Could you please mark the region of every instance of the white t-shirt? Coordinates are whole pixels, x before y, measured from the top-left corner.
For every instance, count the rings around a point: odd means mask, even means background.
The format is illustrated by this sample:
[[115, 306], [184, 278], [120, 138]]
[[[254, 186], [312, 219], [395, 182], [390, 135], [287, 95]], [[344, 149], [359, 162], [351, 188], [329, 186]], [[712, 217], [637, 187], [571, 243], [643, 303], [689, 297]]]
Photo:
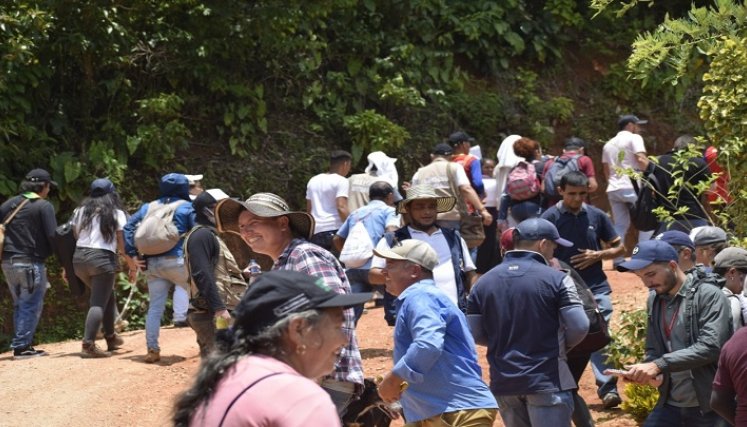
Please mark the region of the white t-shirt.
[[[117, 241], [116, 237], [110, 242], [106, 242], [100, 230], [100, 223], [98, 214], [92, 218], [90, 229], [80, 230], [82, 219], [78, 214], [80, 210], [75, 210], [74, 225], [76, 230], [78, 230], [78, 237], [76, 245], [78, 247], [102, 249], [117, 253]], [[116, 231], [122, 231], [127, 221], [125, 212], [117, 209], [116, 214], [117, 226]]]
[[[447, 241], [440, 228], [430, 236], [428, 233], [414, 229], [408, 226], [408, 230], [410, 234], [411, 238], [428, 243], [437, 252], [439, 263], [433, 271], [435, 284], [441, 290], [457, 305], [457, 295], [456, 280], [454, 276], [454, 269], [451, 262], [451, 253]], [[476, 268], [469, 254], [469, 251], [464, 240], [460, 238], [461, 242], [464, 265], [464, 271], [466, 272], [475, 270]], [[385, 268], [386, 264], [386, 260], [375, 255], [372, 259], [371, 268]], [[389, 249], [386, 238], [382, 238], [377, 244], [376, 249], [381, 250]]]
[[484, 203], [485, 207], [497, 207], [497, 199], [500, 197], [497, 193], [497, 180], [491, 177], [487, 177], [483, 176], [483, 182], [485, 194], [485, 199]]
[[[640, 135], [624, 130], [619, 132], [616, 136], [606, 143], [603, 148], [602, 163], [608, 164], [610, 172], [610, 176], [608, 180], [607, 192], [622, 189], [633, 188], [630, 178], [626, 175], [617, 173], [617, 168], [638, 170], [636, 159], [635, 157], [636, 153], [646, 152], [643, 139]], [[625, 154], [620, 155], [621, 152]]]
[[342, 197], [348, 198], [349, 192], [349, 186], [348, 179], [336, 173], [322, 173], [311, 178], [307, 185], [306, 199], [311, 201], [311, 214], [315, 220], [315, 226], [314, 233], [337, 230], [343, 224], [337, 209], [337, 198]]

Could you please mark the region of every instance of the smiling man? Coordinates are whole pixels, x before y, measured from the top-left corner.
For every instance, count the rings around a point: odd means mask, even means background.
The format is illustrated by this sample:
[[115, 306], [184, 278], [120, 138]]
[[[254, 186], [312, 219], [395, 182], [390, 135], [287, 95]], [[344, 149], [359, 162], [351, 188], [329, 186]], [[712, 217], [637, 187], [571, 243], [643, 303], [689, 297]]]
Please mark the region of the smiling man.
[[701, 277], [693, 272], [685, 273], [679, 268], [677, 251], [666, 242], [659, 240], [650, 240], [638, 244], [634, 249], [631, 260], [621, 264], [617, 270], [634, 272], [651, 292], [647, 304], [649, 320], [646, 341], [646, 351], [644, 360], [629, 367], [625, 378], [644, 385], [662, 373], [663, 381], [659, 387], [660, 396], [656, 406], [644, 423], [644, 427], [675, 426], [720, 426], [726, 424], [710, 407], [711, 389], [721, 348], [731, 335], [731, 320], [728, 301], [720, 289], [709, 281], [707, 276]]
[[[579, 170], [566, 173], [561, 179], [559, 187], [562, 200], [547, 210], [542, 216], [556, 226], [561, 237], [573, 242], [574, 246], [569, 248], [560, 246], [555, 251], [555, 257], [573, 266], [591, 290], [601, 312], [609, 325], [613, 310], [611, 299], [611, 288], [602, 267], [602, 260], [613, 259], [623, 255], [625, 250], [620, 238], [606, 213], [595, 207], [585, 203], [589, 189], [589, 178]], [[605, 408], [611, 408], [621, 404], [621, 399], [617, 390], [615, 377], [603, 375], [604, 370], [609, 368], [606, 362], [607, 356], [601, 350], [590, 355], [592, 366], [598, 388], [597, 392]]]
[[[222, 201], [217, 208], [221, 217], [226, 219], [223, 229], [238, 231], [255, 252], [270, 256], [274, 262], [272, 270], [291, 270], [322, 278], [325, 284], [339, 294], [351, 294], [350, 286], [342, 266], [330, 252], [315, 244], [308, 242], [314, 228], [314, 220], [311, 215], [305, 212], [291, 211], [285, 200], [272, 193], [258, 193], [253, 195], [244, 202], [228, 199]], [[358, 347], [355, 331], [353, 310], [349, 308], [344, 311], [345, 318], [344, 330], [348, 338], [348, 343], [342, 350], [334, 371], [322, 379], [320, 385], [329, 393], [341, 417], [345, 414], [348, 405], [352, 399], [362, 391], [364, 381], [361, 356]]]

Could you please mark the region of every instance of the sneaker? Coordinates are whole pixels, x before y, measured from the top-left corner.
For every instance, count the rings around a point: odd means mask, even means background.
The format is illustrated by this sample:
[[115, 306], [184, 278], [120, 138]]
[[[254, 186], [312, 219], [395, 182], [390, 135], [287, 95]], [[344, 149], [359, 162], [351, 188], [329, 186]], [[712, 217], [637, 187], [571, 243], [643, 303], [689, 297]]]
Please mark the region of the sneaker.
[[604, 409], [609, 409], [614, 408], [621, 404], [622, 400], [617, 392], [607, 392], [602, 399]]
[[185, 320], [181, 320], [183, 321], [175, 321], [173, 322], [173, 326], [176, 328], [184, 328], [189, 326], [187, 321]]
[[159, 361], [160, 359], [160, 351], [155, 349], [148, 349], [148, 352], [144, 360], [146, 364], [147, 363], [154, 363]]
[[81, 358], [104, 358], [109, 357], [113, 354], [107, 351], [104, 351], [95, 344], [95, 342], [89, 342], [91, 343], [82, 342]]
[[48, 354], [42, 350], [37, 350], [30, 346], [23, 348], [18, 348], [14, 349], [13, 354], [13, 360], [19, 360], [36, 357], [45, 356]]
[[120, 319], [121, 320], [116, 321], [114, 326], [116, 332], [120, 333], [125, 331], [129, 325], [129, 321]]
[[113, 351], [119, 349], [124, 344], [124, 340], [117, 334], [115, 333], [110, 336], [106, 336], [105, 338], [107, 343], [107, 351]]

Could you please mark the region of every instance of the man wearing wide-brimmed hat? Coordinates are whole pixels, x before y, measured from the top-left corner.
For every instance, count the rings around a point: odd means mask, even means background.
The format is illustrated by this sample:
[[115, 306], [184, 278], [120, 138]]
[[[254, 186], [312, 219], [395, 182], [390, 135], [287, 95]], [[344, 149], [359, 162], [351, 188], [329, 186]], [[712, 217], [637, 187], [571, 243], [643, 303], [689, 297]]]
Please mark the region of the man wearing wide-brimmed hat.
[[[314, 220], [310, 214], [291, 210], [285, 200], [273, 193], [256, 193], [243, 202], [232, 199], [226, 199], [220, 202], [216, 208], [216, 214], [223, 230], [238, 231], [255, 252], [268, 255], [274, 262], [271, 270], [293, 270], [314, 276], [321, 277], [328, 286], [340, 294], [351, 294], [349, 282], [339, 261], [328, 251], [308, 241], [314, 231]], [[348, 337], [348, 345], [341, 349], [340, 357], [333, 372], [322, 380], [321, 385], [330, 395], [341, 416], [345, 413], [347, 407], [353, 397], [362, 391], [364, 381], [361, 357], [358, 347], [355, 331], [353, 309], [345, 309], [343, 328]]]
[[[433, 188], [425, 185], [416, 185], [407, 190], [407, 198], [400, 203], [399, 212], [405, 215], [406, 225], [392, 234], [388, 233], [378, 244], [376, 249], [380, 251], [392, 246], [393, 241], [400, 241], [412, 238], [423, 241], [431, 245], [438, 255], [439, 262], [433, 271], [436, 285], [455, 303], [463, 307], [472, 284], [476, 278], [475, 267], [466, 244], [457, 231], [449, 228], [443, 228], [436, 224], [437, 214], [450, 211], [456, 202], [453, 197], [438, 196]], [[385, 279], [381, 271], [385, 266], [385, 261], [379, 257], [373, 258], [369, 279], [372, 284], [385, 284]], [[390, 306], [387, 320], [390, 324], [394, 323], [393, 313]]]

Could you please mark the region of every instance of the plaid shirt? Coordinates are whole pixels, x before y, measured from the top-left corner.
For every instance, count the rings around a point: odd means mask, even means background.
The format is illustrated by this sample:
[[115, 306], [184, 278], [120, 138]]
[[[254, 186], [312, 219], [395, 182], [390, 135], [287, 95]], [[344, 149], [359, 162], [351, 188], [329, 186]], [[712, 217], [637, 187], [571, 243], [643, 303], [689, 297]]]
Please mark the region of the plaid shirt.
[[[348, 294], [352, 292], [343, 268], [336, 258], [329, 252], [318, 246], [301, 239], [293, 239], [289, 245], [280, 256], [274, 265], [272, 270], [292, 270], [323, 278], [326, 284], [336, 292], [340, 294]], [[343, 382], [349, 382], [362, 386], [364, 382], [361, 355], [358, 346], [355, 331], [354, 313], [352, 308], [344, 310], [344, 320], [343, 329], [348, 337], [348, 344], [342, 350], [334, 371], [328, 378]]]

